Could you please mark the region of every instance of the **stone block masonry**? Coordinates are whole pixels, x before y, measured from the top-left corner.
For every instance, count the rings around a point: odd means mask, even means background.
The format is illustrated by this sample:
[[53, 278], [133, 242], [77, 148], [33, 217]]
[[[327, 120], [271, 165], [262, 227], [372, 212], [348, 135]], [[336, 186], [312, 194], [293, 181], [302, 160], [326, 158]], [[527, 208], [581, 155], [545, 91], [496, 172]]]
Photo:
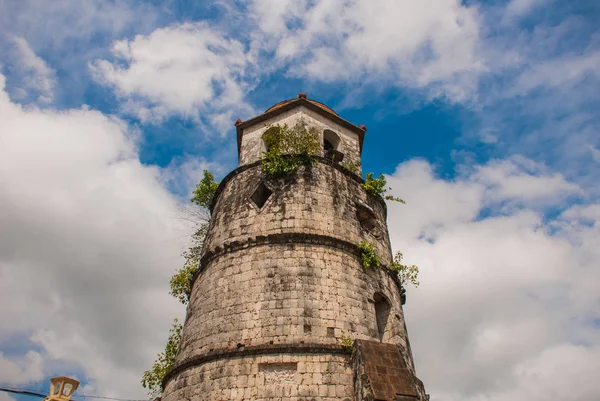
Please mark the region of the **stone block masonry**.
[[168, 383], [164, 391], [169, 394], [169, 399], [178, 400], [212, 401], [221, 400], [254, 400], [261, 401], [274, 400], [289, 401], [310, 400], [335, 401], [353, 398], [352, 371], [348, 356], [331, 354], [310, 354], [293, 352], [280, 355], [252, 355], [235, 357], [208, 362], [184, 371]]
[[[195, 277], [175, 367], [164, 379], [163, 401], [189, 400], [198, 401], [326, 401], [377, 400], [372, 395], [389, 397], [394, 392], [374, 393], [384, 381], [404, 395], [424, 401], [424, 390], [416, 377], [405, 324], [399, 285], [396, 278], [384, 269], [363, 269], [357, 246], [362, 240], [373, 243], [384, 266], [393, 260], [386, 223], [386, 207], [383, 199], [366, 194], [360, 185], [361, 178], [332, 161], [321, 157], [285, 178], [277, 179], [266, 176], [260, 165], [261, 137], [265, 125], [238, 123], [241, 165], [221, 181], [212, 205], [212, 215], [199, 270]], [[318, 129], [334, 130], [348, 159], [360, 164], [360, 148], [364, 131], [301, 98], [298, 108], [289, 103], [261, 118], [261, 123], [316, 121]], [[395, 368], [385, 376], [377, 376], [379, 359], [371, 356], [394, 355]], [[341, 343], [346, 339], [358, 340], [353, 357]], [[415, 383], [416, 390], [409, 386], [393, 386], [394, 380]]]

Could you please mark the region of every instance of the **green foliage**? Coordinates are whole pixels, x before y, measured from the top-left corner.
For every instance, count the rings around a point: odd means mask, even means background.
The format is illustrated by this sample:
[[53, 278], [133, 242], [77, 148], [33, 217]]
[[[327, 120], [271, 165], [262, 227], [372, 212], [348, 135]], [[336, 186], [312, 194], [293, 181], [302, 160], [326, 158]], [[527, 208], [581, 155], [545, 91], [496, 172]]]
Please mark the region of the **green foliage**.
[[410, 283], [416, 287], [420, 284], [418, 280], [419, 268], [415, 265], [406, 265], [402, 264], [403, 255], [401, 252], [397, 252], [394, 256], [394, 259], [390, 267], [391, 270], [397, 273], [402, 286], [405, 287], [406, 283]]
[[179, 300], [184, 305], [188, 303], [190, 298], [191, 290], [191, 282], [194, 275], [198, 269], [198, 264], [187, 264], [186, 260], [186, 264], [173, 275], [170, 281], [170, 286], [171, 290], [169, 294], [173, 296]]
[[191, 202], [201, 207], [209, 210], [216, 191], [218, 187], [219, 183], [215, 182], [213, 174], [207, 170], [203, 170], [204, 176], [201, 181], [197, 184], [196, 188], [193, 192], [194, 196], [191, 200]]
[[[415, 265], [406, 265], [402, 264], [403, 255], [401, 252], [397, 252], [394, 257], [389, 269], [396, 272], [403, 288], [407, 286], [405, 285], [409, 283], [416, 287], [420, 284], [418, 280], [419, 268]], [[372, 267], [377, 268], [382, 267], [379, 257], [377, 256], [375, 246], [369, 242], [361, 241], [357, 246], [361, 255], [361, 263], [364, 269], [367, 269]]]
[[367, 269], [372, 267], [376, 268], [380, 268], [381, 264], [376, 252], [374, 245], [365, 241], [361, 241], [358, 245], [358, 248], [361, 255], [361, 261], [363, 268]]
[[170, 281], [170, 294], [176, 298], [185, 305], [189, 302], [191, 294], [192, 284], [192, 279], [199, 267], [199, 263], [204, 243], [208, 228], [208, 223], [200, 224], [200, 228], [192, 235], [193, 244], [183, 254], [185, 261], [183, 267], [177, 271], [172, 277]]
[[347, 336], [342, 336], [341, 339], [341, 345], [344, 351], [345, 352], [351, 354], [353, 351], [354, 340], [351, 337]]
[[264, 171], [269, 175], [273, 177], [281, 177], [295, 172], [300, 165], [311, 163], [313, 159], [312, 156], [317, 154], [320, 149], [319, 134], [316, 128], [312, 127], [308, 127], [301, 121], [291, 128], [284, 124], [283, 126], [275, 125], [268, 128], [263, 136], [267, 151], [263, 153], [263, 158], [261, 162]]
[[342, 162], [341, 165], [343, 167], [347, 170], [355, 174], [358, 174], [358, 166], [355, 164], [351, 162]]
[[386, 191], [391, 190], [391, 186], [386, 188], [387, 183], [383, 174], [380, 174], [379, 178], [374, 178], [372, 173], [367, 173], [366, 175], [365, 182], [360, 185], [365, 191], [371, 195], [376, 196], [380, 196], [387, 200], [396, 201], [404, 204], [405, 201], [397, 197], [390, 195], [385, 195]]
[[148, 390], [148, 395], [152, 398], [160, 396], [162, 392], [162, 381], [164, 377], [174, 366], [176, 356], [178, 352], [181, 340], [182, 330], [182, 325], [178, 323], [178, 319], [174, 319], [173, 325], [169, 332], [169, 338], [165, 350], [157, 355], [157, 359], [154, 363], [151, 369], [144, 372], [141, 382], [142, 386]]
[[[192, 245], [183, 253], [184, 261], [183, 267], [177, 270], [170, 280], [170, 294], [185, 305], [189, 303], [191, 293], [193, 276], [198, 271], [200, 259], [208, 229], [208, 222], [199, 223], [198, 229], [192, 235]], [[148, 389], [148, 393], [151, 398], [159, 397], [162, 392], [162, 381], [165, 375], [173, 368], [181, 339], [182, 325], [175, 319], [164, 351], [159, 353], [151, 369], [144, 372], [141, 383], [143, 387]], [[219, 184], [214, 181], [213, 174], [204, 169], [204, 177], [197, 185], [191, 202], [201, 208], [194, 208], [192, 220], [196, 223], [200, 220], [207, 220], [205, 213], [210, 207]]]

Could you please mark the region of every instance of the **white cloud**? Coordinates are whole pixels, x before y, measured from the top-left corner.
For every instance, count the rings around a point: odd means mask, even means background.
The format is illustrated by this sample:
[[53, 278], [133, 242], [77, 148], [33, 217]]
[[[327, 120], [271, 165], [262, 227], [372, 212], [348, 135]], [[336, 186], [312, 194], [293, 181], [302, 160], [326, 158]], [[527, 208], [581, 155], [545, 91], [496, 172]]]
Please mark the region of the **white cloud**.
[[29, 91], [33, 91], [37, 97], [37, 101], [43, 103], [50, 103], [53, 99], [53, 91], [56, 82], [55, 71], [47, 65], [43, 59], [36, 55], [26, 40], [20, 37], [13, 37], [14, 49], [12, 53], [15, 57], [19, 66], [18, 70], [18, 74], [21, 78], [21, 87], [15, 90], [20, 93], [20, 97], [26, 97]]
[[[167, 293], [170, 274], [181, 265], [180, 254], [187, 229], [177, 215], [177, 203], [161, 184], [162, 177], [159, 169], [140, 163], [134, 141], [136, 135], [122, 121], [85, 108], [65, 111], [42, 110], [32, 107], [25, 109], [11, 102], [5, 91], [0, 93], [0, 187], [0, 306], [0, 321], [11, 323], [0, 325], [0, 341], [7, 347], [10, 341], [24, 341], [19, 347], [34, 343], [44, 359], [42, 370], [46, 370], [51, 360], [58, 360], [82, 371], [98, 393], [128, 397], [142, 396], [143, 392], [138, 385], [143, 370], [149, 368], [153, 358], [163, 347], [171, 320], [184, 311]], [[0, 380], [14, 380], [16, 366], [33, 370], [29, 377], [38, 377], [33, 364], [25, 368], [17, 356], [5, 356], [11, 369], [0, 369]], [[0, 74], [0, 88], [5, 81]]]
[[113, 87], [122, 100], [125, 110], [146, 121], [160, 121], [166, 117], [176, 115], [192, 118], [199, 116], [203, 122], [220, 129], [229, 128], [237, 113], [244, 116], [256, 112], [245, 102], [245, 96], [259, 80], [276, 73], [307, 77], [319, 81], [357, 80], [378, 84], [382, 82], [424, 90], [432, 97], [444, 97], [454, 101], [469, 100], [475, 95], [479, 75], [487, 69], [480, 54], [479, 17], [477, 8], [466, 6], [455, 0], [436, 0], [433, 5], [421, 2], [380, 0], [375, 7], [370, 1], [321, 0], [316, 2], [294, 1], [254, 1], [250, 3], [244, 26], [228, 35], [218, 27], [202, 22], [181, 24], [157, 29], [149, 35], [118, 41], [113, 44], [114, 62], [104, 59], [96, 60], [91, 67], [97, 82]]
[[[483, 188], [476, 186], [469, 186], [463, 183], [452, 183], [434, 179], [432, 168], [425, 160], [411, 160], [400, 167], [390, 179], [390, 185], [400, 193], [400, 197], [410, 205], [420, 205], [413, 209], [409, 218], [404, 218], [402, 222], [402, 231], [406, 236], [417, 237], [424, 235], [428, 237], [434, 236], [437, 231], [448, 223], [465, 222], [472, 221], [476, 216], [484, 194]], [[391, 205], [390, 211], [396, 210], [395, 205]], [[444, 208], [439, 208], [439, 202], [443, 202]], [[420, 188], [419, 192], [413, 189]]]
[[274, 46], [278, 60], [289, 62], [293, 73], [325, 81], [350, 80], [383, 81], [402, 86], [430, 89], [432, 96], [444, 96], [452, 100], [464, 100], [473, 95], [478, 75], [486, 69], [485, 64], [479, 53], [479, 19], [477, 7], [467, 7], [456, 0], [439, 0], [428, 2], [396, 1], [392, 0], [364, 1], [323, 0], [315, 2], [273, 2], [257, 0], [251, 3], [251, 12], [254, 16], [256, 25], [265, 33], [260, 38], [260, 43]]
[[[18, 100], [22, 103], [37, 102], [40, 106], [53, 101], [57, 107], [77, 105], [90, 100], [88, 95], [95, 91], [91, 84], [87, 65], [89, 61], [110, 54], [109, 43], [115, 39], [150, 32], [154, 29], [159, 20], [171, 17], [170, 13], [160, 13], [168, 8], [165, 4], [153, 5], [145, 1], [131, 0], [54, 0], [50, 2], [41, 2], [36, 0], [0, 1], [0, 61], [2, 72], [7, 77], [7, 89], [13, 100]], [[44, 74], [45, 66], [51, 68], [53, 74]], [[65, 81], [60, 85], [55, 85], [57, 78]], [[27, 65], [37, 68], [37, 71], [23, 67]]]
[[516, 94], [522, 94], [539, 87], [550, 88], [562, 87], [562, 89], [569, 89], [589, 75], [593, 75], [596, 79], [600, 79], [600, 51], [592, 51], [577, 55], [570, 54], [563, 57], [550, 59], [533, 65], [517, 78], [513, 92]]
[[590, 347], [563, 344], [547, 348], [535, 357], [524, 361], [514, 368], [512, 372], [516, 386], [508, 389], [505, 394], [493, 394], [489, 399], [495, 401], [504, 401], [525, 399], [535, 401], [541, 401], [550, 399], [580, 401], [589, 401], [598, 399], [599, 392], [596, 376], [600, 369], [600, 346]]
[[562, 214], [563, 217], [568, 218], [581, 218], [588, 219], [592, 221], [600, 221], [600, 205], [587, 205], [585, 206], [577, 205], [570, 208]]
[[589, 145], [589, 149], [591, 153], [593, 158], [596, 162], [600, 163], [600, 150], [598, 149], [593, 146]]
[[486, 187], [488, 202], [494, 202], [510, 200], [531, 205], [536, 202], [550, 202], [554, 204], [560, 203], [566, 196], [582, 193], [581, 189], [577, 185], [567, 182], [560, 173], [549, 173], [545, 167], [523, 158], [515, 156], [509, 160], [492, 160], [485, 166], [478, 167], [472, 179]]
[[505, 16], [503, 16], [507, 19], [522, 17], [528, 14], [537, 7], [541, 6], [545, 3], [550, 3], [550, 0], [511, 0], [504, 10]]
[[11, 359], [6, 359], [0, 351], [0, 372], [2, 372], [2, 381], [4, 384], [15, 385], [33, 382], [41, 380], [43, 378], [42, 365], [43, 360], [41, 355], [34, 351], [28, 351], [23, 357]]
[[[600, 254], [595, 245], [600, 238], [599, 225], [581, 224], [580, 215], [598, 222], [597, 204], [571, 208], [557, 220], [545, 222], [539, 204], [564, 206], [564, 191], [578, 193], [578, 188], [536, 163], [512, 160], [491, 162], [474, 168], [450, 182], [437, 178], [429, 164], [420, 160], [403, 163], [388, 180], [397, 196], [405, 198], [408, 205], [390, 205], [388, 221], [392, 243], [405, 254], [406, 262], [420, 265], [420, 289], [409, 291], [405, 314], [418, 372], [433, 400], [543, 400], [549, 397], [564, 400], [591, 401], [600, 398], [600, 385], [590, 377], [597, 371], [600, 348], [600, 327], [592, 323], [599, 315], [597, 310]], [[524, 201], [502, 215], [478, 216], [488, 205], [517, 199]]]
[[[114, 43], [113, 52], [117, 61], [98, 60], [90, 66], [95, 77], [101, 83], [112, 86], [120, 97], [125, 100], [126, 111], [135, 115], [143, 120], [158, 121], [172, 115], [203, 119], [212, 118], [210, 122], [221, 128], [225, 128], [223, 119], [213, 116], [218, 114], [229, 113], [236, 110], [248, 112], [251, 108], [244, 103], [244, 97], [249, 85], [243, 78], [250, 61], [242, 44], [235, 40], [226, 38], [214, 28], [202, 23], [181, 25], [158, 29], [148, 36], [137, 36], [131, 40], [122, 40]], [[227, 128], [232, 127], [233, 121], [227, 121]]]
[[[22, 35], [26, 34], [29, 41], [34, 43], [34, 48], [43, 47], [51, 47], [56, 49], [67, 50], [63, 45], [82, 40], [93, 46], [90, 41], [95, 35], [97, 40], [99, 35], [107, 35], [112, 36], [122, 34], [133, 27], [137, 30], [147, 30], [158, 20], [159, 10], [154, 7], [143, 2], [124, 0], [89, 0], [85, 1], [71, 0], [55, 0], [49, 3], [32, 0], [21, 0], [17, 2], [0, 1], [0, 32], [10, 32]], [[70, 55], [76, 57], [78, 53], [87, 51], [87, 49], [78, 49]]]

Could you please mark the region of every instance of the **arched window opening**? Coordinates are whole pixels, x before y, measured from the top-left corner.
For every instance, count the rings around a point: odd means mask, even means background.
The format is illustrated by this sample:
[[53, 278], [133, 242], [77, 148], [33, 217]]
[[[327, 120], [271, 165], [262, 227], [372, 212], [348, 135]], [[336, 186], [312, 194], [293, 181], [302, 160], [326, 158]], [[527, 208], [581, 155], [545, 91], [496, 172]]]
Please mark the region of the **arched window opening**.
[[339, 150], [339, 147], [341, 140], [340, 138], [334, 131], [327, 129], [323, 131], [324, 149], [327, 150]]
[[331, 130], [327, 129], [323, 131], [323, 142], [324, 156], [338, 163], [343, 160], [344, 154], [340, 150], [341, 139], [336, 133]]
[[391, 310], [390, 304], [385, 297], [381, 294], [377, 293], [374, 297], [375, 309], [376, 315], [376, 319], [378, 334], [380, 341], [384, 341], [383, 340], [386, 334], [389, 330], [388, 323], [389, 317]]
[[275, 143], [277, 142], [280, 129], [280, 127], [276, 126], [274, 126], [269, 128], [264, 132], [262, 136], [263, 148], [263, 152], [268, 152]]

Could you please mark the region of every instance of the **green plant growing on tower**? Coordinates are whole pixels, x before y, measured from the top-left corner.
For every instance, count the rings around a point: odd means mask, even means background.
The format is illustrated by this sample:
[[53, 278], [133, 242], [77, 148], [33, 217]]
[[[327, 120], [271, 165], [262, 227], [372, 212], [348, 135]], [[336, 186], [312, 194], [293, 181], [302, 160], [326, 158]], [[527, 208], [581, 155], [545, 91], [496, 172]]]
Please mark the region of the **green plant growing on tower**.
[[193, 196], [191, 200], [192, 203], [200, 207], [208, 210], [210, 207], [219, 184], [219, 183], [214, 181], [214, 176], [209, 170], [204, 170], [202, 179], [196, 186], [196, 188], [193, 192]]
[[[170, 280], [170, 294], [176, 298], [185, 305], [189, 302], [191, 291], [191, 283], [192, 279], [199, 267], [199, 263], [206, 236], [208, 229], [208, 223], [203, 221], [192, 235], [191, 239], [192, 244], [182, 255], [185, 259], [183, 267], [177, 270]], [[209, 170], [204, 170], [202, 180], [198, 183], [191, 199], [191, 203], [203, 210], [209, 211], [215, 194], [219, 184], [214, 181], [214, 176]]]
[[374, 268], [381, 268], [381, 263], [376, 253], [375, 246], [371, 243], [365, 241], [361, 241], [357, 246], [361, 256], [361, 263], [363, 268], [366, 269], [373, 267]]
[[165, 350], [157, 355], [157, 357], [151, 369], [144, 372], [141, 383], [143, 387], [149, 389], [148, 394], [151, 398], [159, 397], [162, 392], [162, 380], [167, 373], [172, 370], [179, 348], [183, 327], [178, 321], [178, 319], [174, 319], [173, 325], [169, 332], [169, 336]]
[[393, 189], [390, 187], [386, 187], [387, 183], [385, 178], [382, 173], [377, 179], [372, 176], [375, 175], [371, 172], [366, 174], [365, 181], [361, 183], [361, 187], [369, 194], [373, 196], [380, 196], [386, 200], [394, 201], [399, 202], [405, 204], [406, 202], [400, 198], [389, 195], [384, 195], [387, 191]]
[[192, 235], [192, 244], [182, 255], [185, 261], [183, 267], [177, 270], [170, 280], [170, 290], [169, 294], [179, 300], [182, 304], [187, 305], [190, 299], [192, 286], [192, 280], [199, 267], [199, 263], [208, 227], [208, 223], [202, 223], [199, 227]]
[[[193, 221], [198, 225], [191, 237], [191, 246], [181, 255], [185, 258], [183, 267], [177, 270], [171, 278], [169, 294], [173, 296], [186, 306], [189, 302], [192, 288], [192, 280], [199, 268], [199, 264], [208, 228], [208, 222], [206, 216], [210, 216], [210, 207], [219, 184], [214, 181], [214, 175], [205, 169], [204, 176], [195, 189], [191, 201], [193, 208]], [[159, 396], [162, 392], [162, 381], [165, 375], [173, 368], [181, 339], [182, 325], [175, 319], [164, 351], [158, 354], [152, 368], [144, 372], [141, 383], [143, 387], [148, 389], [148, 394], [153, 398]], [[198, 223], [202, 218], [206, 221]]]
[[[396, 272], [402, 287], [405, 288], [408, 283], [418, 287], [420, 283], [418, 282], [419, 269], [417, 265], [406, 265], [402, 263], [403, 255], [399, 250], [394, 256], [392, 262], [389, 267], [389, 270]], [[377, 257], [375, 246], [371, 243], [362, 240], [357, 246], [361, 256], [361, 263], [363, 268], [367, 269], [372, 267], [377, 268], [383, 267], [378, 256]]]
[[345, 353], [352, 354], [353, 350], [354, 340], [349, 336], [342, 336], [341, 339], [341, 345]]
[[318, 130], [314, 127], [307, 127], [303, 121], [299, 121], [294, 127], [289, 127], [286, 123], [283, 126], [275, 125], [268, 127], [263, 136], [264, 143], [267, 150], [263, 154], [263, 158], [261, 164], [264, 171], [270, 176], [279, 178], [294, 173], [301, 165], [310, 164], [314, 160], [313, 156], [319, 153], [320, 147], [320, 138]]
[[358, 167], [355, 163], [349, 162], [342, 162], [341, 165], [342, 167], [351, 172], [355, 174], [359, 173], [358, 172]]
[[416, 287], [420, 284], [418, 280], [419, 270], [418, 266], [414, 265], [406, 265], [402, 264], [403, 254], [398, 251], [394, 256], [390, 269], [398, 274], [398, 278], [403, 288], [409, 283], [410, 283]]

